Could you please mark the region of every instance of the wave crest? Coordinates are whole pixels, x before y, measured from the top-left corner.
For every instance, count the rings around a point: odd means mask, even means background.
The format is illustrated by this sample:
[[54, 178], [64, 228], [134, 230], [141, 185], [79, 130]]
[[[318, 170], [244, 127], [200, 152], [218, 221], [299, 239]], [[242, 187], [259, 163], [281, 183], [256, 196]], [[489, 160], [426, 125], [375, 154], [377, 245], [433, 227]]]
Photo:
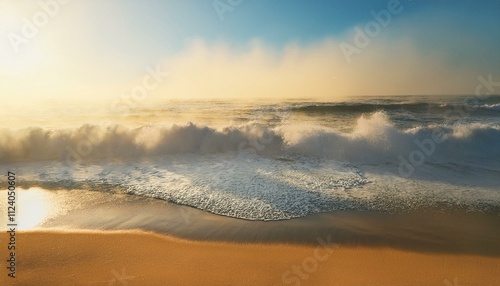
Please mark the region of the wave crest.
[[439, 159], [453, 158], [465, 160], [464, 156], [482, 159], [499, 159], [500, 152], [497, 147], [500, 142], [500, 126], [474, 123], [451, 126], [437, 125], [401, 130], [397, 128], [384, 112], [377, 112], [367, 116], [361, 116], [352, 132], [346, 133], [315, 125], [287, 125], [271, 128], [264, 125], [255, 123], [218, 129], [191, 123], [184, 125], [174, 125], [170, 127], [151, 125], [134, 128], [129, 128], [119, 125], [105, 127], [94, 125], [84, 125], [75, 129], [54, 130], [39, 128], [29, 128], [20, 130], [0, 129], [0, 162], [52, 160], [63, 160], [70, 162], [95, 159], [124, 160], [166, 154], [208, 154], [244, 151], [265, 155], [277, 156], [290, 153], [308, 156], [332, 157], [340, 160], [357, 161], [367, 161], [378, 163], [394, 160], [424, 147], [433, 149], [431, 155]]
[[40, 128], [30, 128], [19, 130], [9, 130], [5, 129], [0, 131], [0, 160], [6, 162], [19, 161], [59, 160], [108, 159], [119, 159], [166, 154], [191, 153], [206, 154], [222, 152], [238, 151], [250, 149], [258, 153], [266, 153], [282, 146], [281, 136], [271, 129], [259, 124], [252, 124], [236, 127], [227, 127], [220, 130], [204, 126], [200, 126], [190, 123], [186, 125], [175, 125], [171, 127], [155, 126], [145, 126], [138, 128], [128, 128], [120, 125], [110, 126], [85, 125], [75, 129], [52, 130]]

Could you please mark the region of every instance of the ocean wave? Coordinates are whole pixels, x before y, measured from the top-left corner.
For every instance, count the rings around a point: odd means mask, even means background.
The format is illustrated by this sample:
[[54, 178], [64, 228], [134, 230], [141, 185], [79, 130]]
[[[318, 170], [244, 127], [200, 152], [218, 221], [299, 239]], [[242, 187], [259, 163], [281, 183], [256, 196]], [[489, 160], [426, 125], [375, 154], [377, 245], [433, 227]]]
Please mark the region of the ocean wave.
[[498, 190], [498, 176], [500, 172], [500, 125], [476, 123], [450, 125], [432, 125], [406, 129], [398, 128], [383, 111], [360, 116], [351, 132], [342, 132], [317, 125], [305, 124], [282, 125], [272, 128], [254, 123], [216, 129], [193, 124], [167, 126], [151, 125], [135, 128], [88, 125], [73, 129], [52, 130], [39, 128], [0, 131], [0, 162], [8, 162], [10, 170], [22, 174], [21, 187], [39, 186], [49, 189], [87, 189], [95, 191], [124, 193], [128, 195], [150, 197], [190, 206], [220, 215], [253, 220], [273, 220], [300, 217], [315, 213], [344, 210], [405, 211], [433, 207], [441, 209], [483, 211], [498, 214], [500, 207], [500, 194]]
[[388, 103], [384, 104], [380, 103], [373, 104], [369, 103], [320, 103], [316, 104], [312, 104], [297, 106], [291, 109], [294, 111], [311, 113], [320, 112], [326, 113], [331, 112], [352, 112], [369, 113], [383, 110], [387, 111], [398, 110], [404, 110], [416, 112], [417, 111], [423, 111], [435, 109], [441, 109], [446, 107], [441, 104], [423, 103]]
[[489, 110], [498, 111], [500, 111], [500, 103], [498, 104], [490, 104], [482, 105], [481, 108]]
[[0, 162], [58, 160], [72, 162], [96, 159], [126, 160], [170, 154], [212, 154], [232, 152], [252, 152], [257, 154], [276, 157], [291, 154], [326, 157], [349, 161], [383, 162], [389, 160], [397, 160], [399, 156], [407, 156], [416, 150], [428, 157], [439, 159], [468, 160], [494, 160], [500, 158], [500, 129], [499, 125], [474, 123], [451, 125], [432, 125], [403, 130], [396, 127], [384, 112], [376, 112], [370, 115], [362, 115], [358, 120], [352, 132], [345, 133], [311, 124], [290, 124], [271, 128], [265, 125], [254, 123], [217, 129], [192, 123], [172, 126], [149, 125], [136, 128], [130, 128], [120, 125], [108, 126], [86, 125], [73, 129], [46, 129], [37, 127], [18, 130], [4, 129], [0, 131]]
[[282, 137], [272, 130], [261, 125], [255, 124], [217, 129], [190, 123], [185, 125], [175, 125], [171, 127], [157, 126], [145, 126], [138, 128], [128, 128], [121, 125], [108, 126], [86, 125], [76, 129], [69, 129], [53, 130], [36, 127], [19, 130], [0, 130], [0, 161], [23, 161], [56, 160], [79, 161], [91, 159], [130, 159], [147, 156], [155, 156], [165, 154], [191, 153], [206, 154], [227, 152], [250, 149], [250, 146], [260, 153], [272, 152], [273, 147], [282, 147]]
[[351, 133], [342, 133], [325, 128], [299, 127], [301, 126], [287, 127], [294, 131], [285, 131], [285, 141], [289, 149], [301, 154], [320, 156], [326, 156], [349, 161], [361, 161], [377, 163], [394, 160], [402, 156], [409, 156], [413, 153], [418, 152], [428, 159], [451, 160], [456, 161], [477, 159], [483, 161], [487, 159], [499, 159], [500, 151], [497, 147], [500, 142], [500, 126], [477, 123], [446, 125], [433, 125], [402, 130], [398, 129], [389, 119], [385, 112], [377, 112], [367, 116], [363, 115], [359, 118], [355, 127]]
[[390, 103], [354, 103], [350, 102], [346, 103], [322, 103], [304, 104], [292, 107], [289, 110], [293, 112], [312, 114], [349, 113], [371, 113], [380, 111], [393, 112], [427, 113], [433, 114], [447, 112], [455, 112], [481, 114], [489, 115], [499, 110], [500, 106], [498, 99], [486, 100], [485, 103], [480, 102], [471, 97], [471, 99], [464, 99], [464, 102], [460, 103], [439, 103], [417, 102], [404, 103], [400, 102]]

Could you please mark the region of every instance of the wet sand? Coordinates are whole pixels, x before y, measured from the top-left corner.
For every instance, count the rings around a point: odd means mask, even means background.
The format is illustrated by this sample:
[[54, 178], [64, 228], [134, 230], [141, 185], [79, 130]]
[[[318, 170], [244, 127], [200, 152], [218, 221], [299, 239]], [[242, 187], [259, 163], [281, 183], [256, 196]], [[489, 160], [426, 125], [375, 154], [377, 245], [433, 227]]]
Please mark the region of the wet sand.
[[[253, 244], [189, 241], [167, 236], [138, 231], [116, 232], [58, 232], [37, 231], [18, 233], [17, 266], [17, 278], [7, 280], [8, 285], [386, 285], [499, 285], [500, 258], [453, 254], [421, 253], [384, 248], [340, 246], [328, 243], [328, 237], [319, 238], [317, 245], [265, 244]], [[1, 268], [1, 281], [6, 281], [6, 267]], [[2, 232], [1, 239], [5, 242], [6, 234]], [[7, 254], [2, 249], [2, 258]]]
[[[394, 213], [343, 211], [311, 215], [296, 219], [277, 221], [250, 221], [217, 215], [186, 206], [182, 206], [160, 200], [134, 196], [112, 195], [95, 192], [84, 192], [85, 196], [77, 196], [78, 201], [93, 202], [86, 205], [72, 208], [70, 212], [56, 216], [46, 221], [42, 226], [46, 228], [61, 229], [114, 230], [141, 230], [169, 235], [190, 240], [245, 243], [285, 243], [316, 246], [318, 237], [331, 236], [334, 242], [347, 246], [385, 247], [409, 251], [441, 253], [467, 254], [500, 257], [500, 215], [458, 211], [452, 212], [443, 212], [431, 209], [404, 213]], [[62, 202], [54, 207], [66, 204]], [[61, 198], [62, 193], [56, 195]]]

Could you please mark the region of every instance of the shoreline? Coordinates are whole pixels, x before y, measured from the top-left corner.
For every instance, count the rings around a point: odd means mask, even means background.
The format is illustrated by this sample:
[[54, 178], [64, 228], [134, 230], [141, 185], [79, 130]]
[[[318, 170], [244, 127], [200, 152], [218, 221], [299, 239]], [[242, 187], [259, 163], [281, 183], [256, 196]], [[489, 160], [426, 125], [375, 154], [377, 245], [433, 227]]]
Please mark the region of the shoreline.
[[[424, 212], [394, 213], [341, 211], [332, 213], [324, 213], [282, 221], [249, 221], [217, 215], [193, 208], [148, 198], [118, 194], [109, 194], [82, 190], [64, 191], [50, 191], [33, 189], [22, 193], [20, 209], [31, 210], [27, 213], [19, 212], [18, 222], [38, 223], [34, 229], [16, 231], [16, 278], [5, 281], [14, 285], [243, 285], [385, 285], [498, 285], [500, 268], [500, 228], [500, 216], [465, 212], [444, 213], [430, 209]], [[0, 270], [0, 284], [5, 286], [4, 279], [8, 278], [6, 266]], [[8, 259], [7, 248], [0, 246], [0, 259]], [[7, 242], [8, 233], [2, 230], [0, 237], [2, 243]], [[35, 206], [43, 206], [36, 213]]]
[[333, 241], [345, 246], [378, 247], [385, 247], [407, 251], [414, 251], [423, 253], [464, 254], [500, 257], [500, 219], [500, 215], [458, 211], [452, 212], [442, 212], [431, 209], [417, 212], [395, 213], [351, 211], [341, 211], [316, 214], [294, 219], [275, 221], [250, 221], [214, 214], [191, 207], [179, 205], [158, 199], [120, 194], [113, 194], [83, 190], [66, 190], [50, 191], [36, 188], [19, 192], [18, 230], [96, 230], [100, 231], [129, 230], [138, 230], [176, 237], [193, 241], [209, 242], [260, 243], [276, 244], [285, 243], [300, 245], [313, 246], [317, 244], [317, 237], [325, 237], [331, 235]]
[[91, 204], [47, 220], [41, 228], [57, 229], [120, 230], [139, 230], [158, 233], [195, 241], [208, 241], [246, 243], [287, 243], [303, 245], [316, 245], [316, 238], [331, 235], [334, 241], [343, 245], [374, 247], [386, 247], [410, 251], [438, 253], [475, 254], [496, 257], [500, 257], [500, 229], [496, 226], [500, 225], [500, 216], [478, 213], [455, 212], [447, 213], [431, 210], [424, 212], [394, 213], [343, 211], [315, 214], [293, 219], [276, 221], [251, 221], [218, 215], [197, 209], [151, 198], [109, 195], [100, 193], [93, 193], [97, 198], [98, 204]]
[[[462, 285], [498, 285], [497, 273], [500, 269], [500, 258], [487, 257], [475, 255], [426, 253], [381, 247], [358, 247], [339, 245], [331, 242], [328, 237], [318, 237], [316, 245], [307, 245], [202, 241], [194, 241], [141, 231], [31, 231], [18, 233], [18, 270], [14, 285], [124, 285], [166, 285], [377, 285], [446, 285], [447, 280], [453, 285], [455, 278]], [[6, 269], [2, 268], [2, 277], [6, 277]], [[6, 256], [6, 250], [1, 250], [2, 257]], [[0, 237], [4, 242], [5, 232]]]

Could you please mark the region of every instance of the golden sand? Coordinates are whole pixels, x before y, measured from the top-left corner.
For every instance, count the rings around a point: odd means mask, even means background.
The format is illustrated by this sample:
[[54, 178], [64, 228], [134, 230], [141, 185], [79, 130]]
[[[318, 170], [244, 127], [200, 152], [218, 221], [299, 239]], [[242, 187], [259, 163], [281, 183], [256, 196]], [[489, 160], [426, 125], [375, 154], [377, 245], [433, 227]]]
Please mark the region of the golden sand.
[[[328, 237], [322, 238], [316, 247], [278, 244], [246, 244], [190, 241], [143, 232], [38, 232], [18, 232], [16, 254], [17, 260], [16, 279], [7, 277], [6, 268], [2, 267], [0, 281], [2, 285], [425, 285], [500, 285], [500, 258], [450, 254], [418, 253], [383, 248], [345, 247], [328, 244]], [[7, 257], [6, 250], [1, 250], [2, 257]], [[5, 242], [6, 237], [4, 232], [0, 239]]]

